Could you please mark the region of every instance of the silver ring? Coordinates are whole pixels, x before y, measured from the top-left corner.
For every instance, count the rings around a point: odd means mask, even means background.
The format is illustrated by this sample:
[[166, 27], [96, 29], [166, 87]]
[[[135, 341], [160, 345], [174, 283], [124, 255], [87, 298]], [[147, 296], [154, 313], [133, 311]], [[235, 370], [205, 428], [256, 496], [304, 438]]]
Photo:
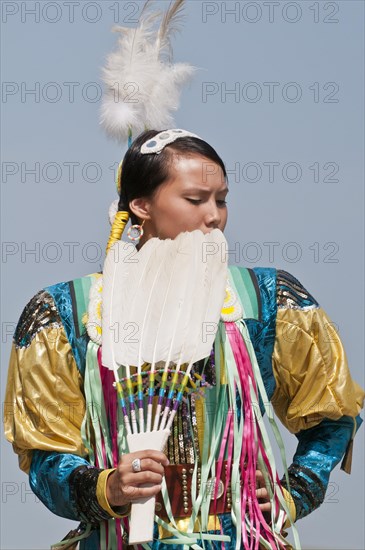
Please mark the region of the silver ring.
[[132, 462], [132, 469], [134, 473], [140, 472], [141, 470], [141, 460], [139, 458], [135, 458]]

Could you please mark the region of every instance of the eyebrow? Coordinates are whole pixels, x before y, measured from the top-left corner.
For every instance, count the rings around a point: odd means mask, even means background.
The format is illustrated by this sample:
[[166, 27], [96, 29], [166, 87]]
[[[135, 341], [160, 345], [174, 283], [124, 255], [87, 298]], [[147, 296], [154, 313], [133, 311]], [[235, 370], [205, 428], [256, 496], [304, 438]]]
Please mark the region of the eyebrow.
[[[211, 192], [211, 191], [204, 188], [196, 187], [192, 187], [190, 188], [184, 189], [184, 192], [190, 193], [193, 192], [197, 192], [205, 194], [210, 194]], [[217, 191], [217, 193], [226, 193], [226, 195], [229, 191], [228, 187], [225, 187]]]

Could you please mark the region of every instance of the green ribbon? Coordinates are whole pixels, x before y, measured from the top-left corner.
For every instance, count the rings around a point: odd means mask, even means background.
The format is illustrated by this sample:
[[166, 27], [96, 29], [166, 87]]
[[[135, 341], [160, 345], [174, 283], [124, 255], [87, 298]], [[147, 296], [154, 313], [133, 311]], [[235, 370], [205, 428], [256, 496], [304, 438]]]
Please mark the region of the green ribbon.
[[[97, 355], [99, 346], [93, 342], [89, 340], [86, 356], [86, 363], [84, 381], [84, 388], [86, 404], [86, 410], [81, 429], [81, 434], [82, 440], [89, 453], [89, 459], [91, 464], [96, 465], [96, 458], [100, 467], [105, 469], [110, 468], [113, 464], [112, 445], [105, 407], [103, 392]], [[117, 525], [114, 518], [100, 524], [100, 550], [115, 550], [117, 547], [117, 535], [116, 531]], [[125, 439], [124, 434], [123, 423], [120, 418], [118, 408], [118, 419], [119, 423], [118, 436], [118, 442]], [[104, 442], [106, 457], [106, 462], [104, 459], [101, 442]], [[92, 443], [94, 440], [96, 449], [95, 450]]]
[[51, 545], [51, 550], [54, 549], [67, 545], [72, 543], [73, 544], [86, 538], [90, 535], [92, 527], [91, 524], [87, 524], [87, 526], [85, 532], [75, 537], [67, 539], [65, 539], [55, 544]]

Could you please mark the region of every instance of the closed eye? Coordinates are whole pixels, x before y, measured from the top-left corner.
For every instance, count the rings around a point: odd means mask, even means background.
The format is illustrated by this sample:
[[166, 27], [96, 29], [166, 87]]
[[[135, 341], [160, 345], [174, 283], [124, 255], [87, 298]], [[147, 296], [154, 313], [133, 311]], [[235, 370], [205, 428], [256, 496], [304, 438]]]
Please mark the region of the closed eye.
[[[186, 196], [186, 200], [192, 204], [198, 205], [204, 202], [202, 199], [198, 199], [188, 198]], [[227, 205], [227, 201], [223, 199], [219, 200], [217, 198], [216, 203], [219, 207], [224, 207]]]

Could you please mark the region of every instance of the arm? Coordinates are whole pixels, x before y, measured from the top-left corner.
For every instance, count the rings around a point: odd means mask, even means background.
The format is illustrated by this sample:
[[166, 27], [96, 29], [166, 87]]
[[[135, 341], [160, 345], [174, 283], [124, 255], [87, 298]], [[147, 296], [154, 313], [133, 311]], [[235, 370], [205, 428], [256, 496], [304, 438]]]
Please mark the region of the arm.
[[282, 485], [289, 490], [294, 501], [296, 512], [296, 520], [304, 517], [317, 508], [323, 503], [328, 485], [331, 472], [340, 461], [351, 444], [354, 432], [354, 425], [358, 427], [361, 423], [360, 416], [355, 419], [344, 415], [338, 421], [324, 419], [316, 426], [300, 432], [296, 434], [299, 442], [293, 461], [288, 470], [290, 487], [288, 487], [285, 479], [282, 480]]
[[[24, 310], [15, 332], [9, 368], [5, 408], [5, 433], [19, 457], [20, 467], [29, 474], [30, 485], [33, 491], [49, 510], [60, 516], [96, 525], [106, 519], [124, 517], [129, 511], [129, 502], [135, 498], [157, 493], [158, 488], [134, 489], [132, 496], [127, 490], [132, 484], [129, 480], [133, 455], [122, 456], [118, 469], [102, 469], [91, 466], [81, 435], [81, 428], [85, 413], [84, 382], [77, 365], [71, 344], [75, 337], [72, 331], [73, 316], [69, 314], [61, 318], [51, 294], [42, 290], [29, 303]], [[150, 479], [152, 472], [148, 468], [137, 477], [134, 473], [133, 480], [143, 484]], [[63, 309], [70, 314], [72, 305], [66, 296], [63, 302]], [[108, 493], [115, 497], [111, 508], [107, 497]], [[167, 458], [161, 453], [157, 453], [161, 462]], [[152, 467], [160, 471], [161, 466], [154, 462]], [[147, 451], [143, 454], [150, 460], [153, 456]], [[65, 324], [68, 331], [66, 335]]]
[[[106, 471], [91, 466], [86, 460], [75, 455], [55, 452], [48, 452], [36, 450], [33, 454], [29, 476], [30, 485], [33, 491], [48, 509], [59, 516], [95, 525], [112, 517], [99, 503], [97, 496], [98, 484], [101, 472]], [[118, 515], [113, 513], [113, 517], [119, 517]]]
[[296, 519], [306, 516], [323, 502], [328, 484], [330, 473], [346, 452], [346, 461], [342, 468], [349, 472], [352, 439], [361, 421], [358, 415], [363, 403], [364, 393], [358, 385], [351, 379], [343, 346], [330, 320], [316, 302], [298, 281], [285, 272], [278, 272], [277, 291], [278, 304], [276, 334], [273, 358], [273, 369], [277, 385], [273, 398], [273, 405], [277, 414], [283, 423], [298, 439], [298, 446], [292, 464], [289, 468], [289, 486], [284, 479], [282, 485], [290, 490], [296, 509]]
[[[78, 368], [59, 313], [49, 292], [41, 291], [28, 303], [22, 314], [15, 332], [10, 361], [5, 402], [5, 433], [19, 457], [20, 466], [29, 476], [31, 489], [52, 512], [67, 518], [95, 523], [112, 516], [99, 505], [96, 495], [100, 470], [90, 467], [86, 450], [81, 439], [81, 426], [85, 411], [85, 402], [83, 394], [83, 380]], [[106, 478], [101, 480], [106, 483]]]

